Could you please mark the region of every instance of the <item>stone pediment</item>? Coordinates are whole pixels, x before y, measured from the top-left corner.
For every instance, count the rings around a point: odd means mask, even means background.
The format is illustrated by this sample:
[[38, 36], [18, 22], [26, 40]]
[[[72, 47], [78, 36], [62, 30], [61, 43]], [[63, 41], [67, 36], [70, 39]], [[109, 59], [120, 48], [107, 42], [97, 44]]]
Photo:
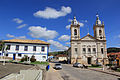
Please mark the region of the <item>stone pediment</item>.
[[81, 38], [81, 40], [96, 40], [94, 37], [88, 34], [89, 35], [84, 36], [86, 37]]

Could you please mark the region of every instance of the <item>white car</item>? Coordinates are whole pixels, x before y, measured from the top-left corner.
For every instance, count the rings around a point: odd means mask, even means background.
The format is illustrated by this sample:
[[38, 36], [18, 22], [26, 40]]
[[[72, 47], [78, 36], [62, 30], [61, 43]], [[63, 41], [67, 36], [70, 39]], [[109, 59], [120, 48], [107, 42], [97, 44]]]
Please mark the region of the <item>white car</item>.
[[74, 62], [73, 67], [76, 67], [83, 68], [83, 65], [79, 63], [75, 63]]
[[58, 63], [54, 65], [56, 66], [53, 68], [57, 70], [58, 69], [62, 69], [62, 65]]

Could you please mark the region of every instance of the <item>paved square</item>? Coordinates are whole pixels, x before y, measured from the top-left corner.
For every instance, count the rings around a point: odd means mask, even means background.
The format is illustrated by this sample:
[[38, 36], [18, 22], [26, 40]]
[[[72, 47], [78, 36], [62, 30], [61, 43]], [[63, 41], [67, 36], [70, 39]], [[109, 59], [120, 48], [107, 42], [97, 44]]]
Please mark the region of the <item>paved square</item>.
[[5, 76], [11, 73], [16, 73], [20, 71], [20, 70], [24, 70], [34, 67], [32, 65], [28, 65], [16, 64], [10, 63], [6, 63], [6, 65], [2, 65], [2, 63], [0, 63], [0, 79]]

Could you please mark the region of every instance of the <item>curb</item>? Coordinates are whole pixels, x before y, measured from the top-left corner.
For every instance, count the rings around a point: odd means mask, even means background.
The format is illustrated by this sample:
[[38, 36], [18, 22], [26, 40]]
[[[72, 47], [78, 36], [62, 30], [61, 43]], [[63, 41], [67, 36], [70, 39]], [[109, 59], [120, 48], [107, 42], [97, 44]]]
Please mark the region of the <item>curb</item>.
[[99, 70], [92, 69], [88, 68], [90, 70], [91, 70], [104, 73], [116, 76], [120, 77], [120, 75], [116, 74], [103, 71]]

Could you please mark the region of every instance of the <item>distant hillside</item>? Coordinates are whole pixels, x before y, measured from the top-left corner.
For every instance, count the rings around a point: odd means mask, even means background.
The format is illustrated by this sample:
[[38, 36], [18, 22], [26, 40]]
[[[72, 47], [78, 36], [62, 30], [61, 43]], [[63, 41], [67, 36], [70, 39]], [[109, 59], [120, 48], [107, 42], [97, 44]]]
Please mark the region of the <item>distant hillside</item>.
[[67, 54], [67, 52], [65, 51], [58, 51], [56, 52], [49, 52], [49, 55], [54, 55], [55, 56], [59, 54]]
[[117, 52], [120, 52], [120, 48], [112, 47], [108, 48], [107, 49], [107, 53], [110, 53], [115, 52], [113, 53]]

